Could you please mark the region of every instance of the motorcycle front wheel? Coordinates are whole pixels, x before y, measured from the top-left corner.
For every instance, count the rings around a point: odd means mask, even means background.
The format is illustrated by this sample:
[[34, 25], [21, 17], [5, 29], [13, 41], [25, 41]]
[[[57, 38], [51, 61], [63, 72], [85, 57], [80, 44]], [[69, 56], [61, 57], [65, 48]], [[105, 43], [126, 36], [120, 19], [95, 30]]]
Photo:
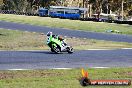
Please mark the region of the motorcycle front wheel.
[[58, 54], [61, 52], [59, 47], [57, 46], [53, 46], [53, 48], [51, 50]]

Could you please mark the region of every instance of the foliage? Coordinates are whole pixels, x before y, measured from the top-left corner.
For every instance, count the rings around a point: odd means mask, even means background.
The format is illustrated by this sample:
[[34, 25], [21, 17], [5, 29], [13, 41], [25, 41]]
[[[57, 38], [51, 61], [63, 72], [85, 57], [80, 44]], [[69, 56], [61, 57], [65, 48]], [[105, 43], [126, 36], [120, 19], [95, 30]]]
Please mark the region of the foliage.
[[92, 5], [92, 11], [93, 13], [97, 13], [98, 15], [98, 19], [101, 12], [108, 13], [110, 13], [110, 11], [117, 13], [119, 15], [120, 15], [122, 10], [121, 5], [122, 7], [122, 1], [123, 1], [124, 11], [126, 16], [130, 15], [128, 16], [132, 15], [132, 2], [131, 0], [4, 0], [4, 1], [3, 5], [2, 3], [0, 7], [3, 6], [3, 8], [1, 9], [6, 10], [13, 10], [27, 12], [35, 10], [33, 9], [37, 10], [40, 7], [48, 7], [52, 5], [68, 6], [84, 7], [89, 8], [89, 7], [87, 6]]
[[115, 17], [110, 15], [108, 17], [109, 20], [115, 20]]

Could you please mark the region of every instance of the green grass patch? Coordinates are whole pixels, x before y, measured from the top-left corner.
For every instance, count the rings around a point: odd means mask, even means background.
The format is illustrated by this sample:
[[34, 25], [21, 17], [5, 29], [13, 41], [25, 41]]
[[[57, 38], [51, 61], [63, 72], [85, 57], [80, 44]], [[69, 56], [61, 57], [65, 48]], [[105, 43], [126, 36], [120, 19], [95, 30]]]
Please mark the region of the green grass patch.
[[51, 27], [60, 28], [65, 28], [79, 30], [87, 31], [98, 32], [103, 32], [103, 33], [107, 31], [105, 30], [117, 30], [121, 32], [123, 33], [121, 34], [130, 34], [131, 36], [132, 32], [132, 25], [126, 25], [125, 23], [125, 25], [110, 23], [100, 22], [84, 21], [75, 20], [63, 19], [56, 18], [44, 17], [30, 16], [18, 15], [0, 14], [0, 20], [13, 22], [22, 23], [30, 24], [35, 25], [47, 26]]
[[[70, 70], [35, 70], [17, 71], [0, 71], [0, 87], [3, 88], [84, 88], [80, 85], [79, 80], [81, 76], [81, 69], [72, 69]], [[89, 74], [89, 78], [93, 80], [94, 79], [127, 79], [132, 80], [132, 68], [115, 68], [103, 69], [99, 69], [87, 68], [89, 69], [85, 69]], [[88, 88], [124, 88], [124, 86], [92, 86], [88, 86]], [[132, 88], [132, 84], [131, 86], [125, 86], [127, 88]]]
[[[39, 33], [29, 32], [25, 31], [11, 30], [4, 29], [0, 29], [0, 50], [46, 50], [50, 48], [46, 45], [46, 39], [47, 39], [46, 35]], [[99, 40], [90, 39], [74, 38], [67, 37], [66, 40], [66, 41], [69, 45], [73, 46], [74, 49], [82, 50], [95, 49], [113, 49], [128, 48], [132, 48], [132, 43], [115, 42]]]

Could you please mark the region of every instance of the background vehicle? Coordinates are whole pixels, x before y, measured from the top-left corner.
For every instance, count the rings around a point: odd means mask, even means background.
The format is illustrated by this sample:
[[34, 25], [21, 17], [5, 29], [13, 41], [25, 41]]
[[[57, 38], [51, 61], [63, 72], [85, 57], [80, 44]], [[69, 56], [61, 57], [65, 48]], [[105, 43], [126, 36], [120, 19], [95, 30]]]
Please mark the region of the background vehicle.
[[42, 16], [40, 17], [44, 16], [48, 16], [48, 9], [44, 8], [40, 8], [38, 11], [39, 16]]
[[83, 13], [84, 15], [87, 10], [86, 8], [71, 7], [57, 6], [50, 6], [50, 8], [49, 9], [41, 8], [40, 8], [38, 12], [39, 14], [39, 16], [47, 16], [47, 15], [51, 17], [65, 18], [68, 19], [78, 19], [82, 17], [83, 15]]

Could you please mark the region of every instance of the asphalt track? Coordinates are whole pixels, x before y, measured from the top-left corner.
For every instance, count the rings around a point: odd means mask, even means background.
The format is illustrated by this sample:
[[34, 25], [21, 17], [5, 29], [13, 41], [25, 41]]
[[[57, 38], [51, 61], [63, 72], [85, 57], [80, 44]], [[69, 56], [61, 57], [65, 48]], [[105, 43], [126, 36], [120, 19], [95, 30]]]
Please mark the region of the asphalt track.
[[53, 33], [62, 35], [67, 36], [73, 37], [88, 38], [92, 39], [105, 40], [112, 41], [123, 42], [127, 42], [132, 43], [132, 36], [128, 35], [114, 34], [102, 33], [88, 32], [73, 30], [65, 29], [57, 28], [53, 28], [41, 26], [37, 26], [26, 24], [15, 23], [9, 22], [0, 21], [0, 28], [12, 29], [26, 31], [39, 32], [43, 33], [47, 33], [48, 31], [52, 31]]
[[71, 54], [64, 53], [62, 54], [55, 54], [48, 51], [0, 51], [0, 70], [17, 69], [41, 69], [58, 68], [72, 68], [89, 67], [132, 67], [132, 50], [97, 50], [91, 50], [87, 51], [76, 51], [75, 53]]
[[[90, 67], [132, 67], [132, 49], [119, 49], [115, 50], [94, 50], [80, 51], [76, 51], [72, 54], [66, 54], [68, 53], [61, 54], [57, 54], [51, 53], [48, 51], [0, 51], [0, 70], [17, 69], [40, 69], [59, 68], [71, 68]], [[48, 31], [52, 31], [57, 34], [61, 34], [61, 35], [74, 37], [89, 38], [96, 39], [113, 41], [124, 42], [132, 42], [132, 36], [122, 35], [108, 34], [100, 33], [88, 32], [80, 31], [76, 31], [65, 29], [57, 28], [53, 28], [38, 26], [36, 26], [24, 24], [15, 23], [7, 22], [0, 21], [0, 28], [12, 29], [26, 31], [31, 31], [47, 33]]]

